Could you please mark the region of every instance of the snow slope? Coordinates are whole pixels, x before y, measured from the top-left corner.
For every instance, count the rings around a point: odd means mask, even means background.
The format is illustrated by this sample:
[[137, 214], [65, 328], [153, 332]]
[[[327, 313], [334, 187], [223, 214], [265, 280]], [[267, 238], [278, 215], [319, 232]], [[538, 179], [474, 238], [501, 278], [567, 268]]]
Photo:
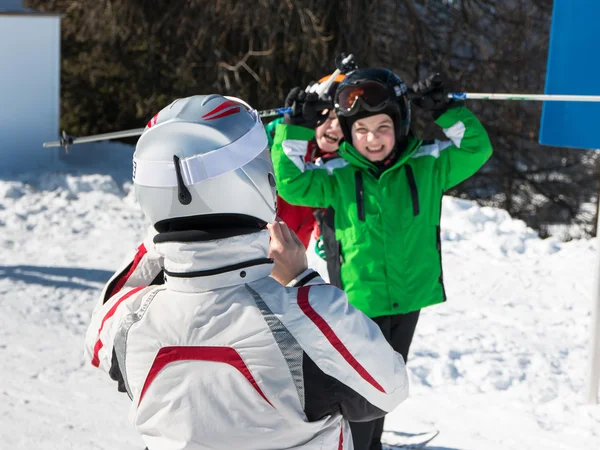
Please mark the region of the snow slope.
[[[388, 417], [385, 428], [411, 432], [441, 429], [440, 435], [429, 446], [436, 450], [600, 449], [600, 407], [583, 404], [587, 361], [592, 283], [595, 266], [595, 240], [564, 242], [540, 239], [520, 221], [512, 220], [505, 211], [480, 207], [468, 201], [446, 198], [443, 205], [444, 274], [449, 301], [423, 310], [408, 365], [411, 379], [411, 397]], [[128, 181], [130, 150], [124, 147], [118, 170], [108, 166], [95, 170], [58, 167], [47, 171], [0, 179], [0, 431], [0, 449], [64, 449], [89, 450], [141, 449], [145, 448], [127, 420], [129, 399], [116, 391], [114, 383], [82, 358], [83, 337], [91, 309], [100, 289], [124, 256], [143, 236], [146, 225]]]

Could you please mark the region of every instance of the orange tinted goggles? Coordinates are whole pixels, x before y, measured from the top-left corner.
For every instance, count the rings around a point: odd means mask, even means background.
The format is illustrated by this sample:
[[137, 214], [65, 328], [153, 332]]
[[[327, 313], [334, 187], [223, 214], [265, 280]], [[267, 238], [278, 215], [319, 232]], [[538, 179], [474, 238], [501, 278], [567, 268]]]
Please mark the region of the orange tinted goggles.
[[337, 102], [336, 106], [341, 114], [346, 115], [351, 115], [357, 111], [359, 105], [364, 109], [375, 112], [384, 109], [388, 104], [390, 100], [390, 95], [387, 87], [379, 82], [373, 81], [367, 81], [356, 85], [351, 85], [345, 86], [338, 90], [337, 97]]

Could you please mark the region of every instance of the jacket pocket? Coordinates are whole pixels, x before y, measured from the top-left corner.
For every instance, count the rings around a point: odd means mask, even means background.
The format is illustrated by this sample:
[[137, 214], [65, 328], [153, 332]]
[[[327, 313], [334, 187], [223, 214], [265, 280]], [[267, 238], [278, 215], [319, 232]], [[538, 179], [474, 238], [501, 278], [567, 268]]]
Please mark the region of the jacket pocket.
[[419, 195], [417, 186], [412, 167], [408, 164], [405, 164], [404, 166], [409, 187], [410, 191], [412, 206], [412, 212], [414, 217], [416, 217], [420, 214], [420, 210]]
[[402, 172], [398, 172], [398, 177], [401, 181], [397, 184], [395, 189], [399, 191], [398, 208], [396, 215], [397, 219], [397, 226], [402, 229], [406, 229], [416, 226], [423, 226], [423, 220], [426, 220], [427, 213], [426, 204], [423, 212], [421, 202], [420, 195], [417, 182], [415, 177], [413, 168], [408, 164], [404, 164], [400, 170], [403, 170], [405, 177], [401, 177]]

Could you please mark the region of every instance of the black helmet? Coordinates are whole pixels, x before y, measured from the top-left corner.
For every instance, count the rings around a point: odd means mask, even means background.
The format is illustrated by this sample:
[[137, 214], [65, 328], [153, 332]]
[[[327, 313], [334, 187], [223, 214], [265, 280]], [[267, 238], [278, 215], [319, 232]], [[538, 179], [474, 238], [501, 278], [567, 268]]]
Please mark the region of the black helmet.
[[396, 141], [401, 142], [405, 140], [410, 128], [410, 102], [407, 96], [408, 89], [404, 82], [395, 74], [389, 70], [381, 68], [370, 68], [356, 71], [346, 76], [337, 89], [334, 102], [339, 121], [345, 140], [351, 143], [351, 132], [352, 124], [359, 119], [377, 114], [388, 114], [394, 122]]

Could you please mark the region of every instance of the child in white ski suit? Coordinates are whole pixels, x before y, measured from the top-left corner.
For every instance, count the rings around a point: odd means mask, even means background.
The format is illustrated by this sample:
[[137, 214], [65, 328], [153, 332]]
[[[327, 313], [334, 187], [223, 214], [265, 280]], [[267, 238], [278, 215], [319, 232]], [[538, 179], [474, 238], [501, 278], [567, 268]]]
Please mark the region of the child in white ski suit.
[[132, 399], [130, 418], [149, 450], [352, 449], [349, 421], [371, 420], [392, 410], [408, 396], [408, 382], [404, 362], [386, 341], [376, 324], [350, 305], [343, 291], [324, 283], [317, 273], [307, 269], [304, 246], [286, 226], [275, 221], [275, 185], [265, 132], [255, 111], [241, 102], [212, 95], [180, 99], [161, 111], [149, 124], [137, 144], [134, 159], [134, 182], [137, 199], [157, 234], [152, 233], [108, 283], [92, 316], [86, 339], [86, 359], [109, 374]]

